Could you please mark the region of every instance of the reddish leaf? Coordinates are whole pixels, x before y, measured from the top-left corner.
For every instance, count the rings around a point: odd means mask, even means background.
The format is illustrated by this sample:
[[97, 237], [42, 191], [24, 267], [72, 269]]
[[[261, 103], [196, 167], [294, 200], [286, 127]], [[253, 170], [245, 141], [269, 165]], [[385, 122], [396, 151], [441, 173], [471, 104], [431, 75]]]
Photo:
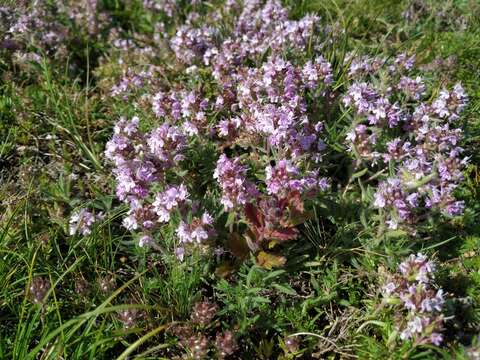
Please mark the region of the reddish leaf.
[[289, 195], [289, 209], [301, 213], [305, 212], [304, 211], [304, 204], [301, 195], [298, 191], [294, 191], [296, 192], [291, 192]]
[[263, 219], [263, 215], [253, 204], [249, 203], [245, 205], [245, 214], [249, 222], [255, 227], [259, 228], [263, 227], [264, 223]]
[[245, 239], [243, 237], [236, 233], [232, 233], [229, 238], [227, 244], [229, 249], [232, 253], [232, 254], [238, 258], [243, 259], [249, 255], [250, 251], [250, 250]]
[[298, 230], [295, 228], [282, 228], [284, 229], [279, 229], [273, 230], [269, 233], [270, 237], [270, 238], [278, 240], [283, 241], [291, 240], [296, 238], [298, 234]]

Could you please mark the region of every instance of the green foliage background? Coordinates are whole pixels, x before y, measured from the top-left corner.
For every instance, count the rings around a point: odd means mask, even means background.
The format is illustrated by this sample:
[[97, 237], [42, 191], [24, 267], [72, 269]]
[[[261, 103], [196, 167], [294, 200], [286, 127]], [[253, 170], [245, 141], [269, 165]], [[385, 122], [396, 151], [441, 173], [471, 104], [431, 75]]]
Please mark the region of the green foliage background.
[[[123, 358], [150, 359], [173, 358], [176, 340], [163, 332], [168, 324], [187, 320], [193, 303], [207, 296], [221, 305], [218, 317], [222, 328], [233, 327], [241, 336], [242, 359], [286, 359], [283, 342], [285, 336], [300, 332], [304, 347], [320, 358], [338, 359], [355, 355], [362, 359], [463, 359], [476, 345], [480, 322], [480, 50], [480, 4], [473, 0], [417, 1], [395, 0], [291, 0], [284, 3], [292, 8], [292, 16], [299, 17], [309, 12], [317, 13], [330, 24], [346, 30], [339, 33], [338, 49], [331, 56], [338, 69], [335, 56], [347, 50], [363, 53], [390, 55], [400, 51], [415, 52], [420, 63], [427, 63], [438, 57], [456, 57], [456, 65], [450, 73], [438, 74], [440, 81], [462, 82], [471, 100], [465, 115], [465, 147], [471, 158], [459, 196], [468, 203], [466, 213], [453, 228], [447, 224], [433, 230], [430, 238], [421, 243], [411, 243], [402, 233], [392, 233], [378, 240], [367, 222], [363, 232], [357, 232], [360, 216], [347, 196], [319, 213], [303, 230], [304, 240], [291, 245], [289, 260], [283, 269], [269, 271], [258, 267], [253, 260], [246, 260], [228, 280], [217, 277], [214, 264], [195, 256], [181, 264], [170, 254], [152, 256], [133, 245], [133, 238], [118, 225], [125, 209], [115, 207], [109, 171], [100, 157], [117, 116], [136, 114], [129, 103], [112, 103], [100, 96], [101, 80], [113, 78], [114, 66], [99, 65], [99, 58], [107, 51], [108, 43], [90, 43], [87, 37], [72, 47], [71, 61], [79, 66], [73, 74], [67, 64], [54, 64], [46, 60], [24, 72], [11, 67], [7, 56], [0, 56], [0, 359], [104, 359]], [[395, 341], [394, 313], [379, 311], [379, 267], [393, 268], [408, 254], [419, 249], [439, 260], [438, 284], [454, 296], [448, 305], [447, 345], [441, 348], [427, 347], [415, 348]], [[91, 236], [71, 238], [65, 235], [71, 210], [86, 205], [106, 211], [107, 217]], [[111, 10], [113, 21], [127, 29], [150, 33], [151, 25], [142, 12], [141, 3], [104, 0], [102, 5]], [[28, 286], [35, 275], [49, 279], [52, 285], [45, 306], [33, 305], [28, 299]], [[146, 320], [127, 330], [118, 319], [118, 312], [133, 306], [146, 311]], [[431, 12], [408, 24], [401, 15], [411, 2], [424, 3]], [[191, 156], [192, 167], [211, 174], [211, 160], [204, 155], [212, 152], [206, 147], [200, 156]], [[342, 126], [333, 126], [327, 131], [330, 148], [344, 148]], [[98, 282], [108, 276], [116, 277], [116, 290], [108, 295], [99, 291]], [[88, 294], [80, 294], [74, 288], [80, 278], [89, 284]], [[337, 231], [329, 231], [333, 221]], [[298, 358], [311, 356], [299, 352]]]

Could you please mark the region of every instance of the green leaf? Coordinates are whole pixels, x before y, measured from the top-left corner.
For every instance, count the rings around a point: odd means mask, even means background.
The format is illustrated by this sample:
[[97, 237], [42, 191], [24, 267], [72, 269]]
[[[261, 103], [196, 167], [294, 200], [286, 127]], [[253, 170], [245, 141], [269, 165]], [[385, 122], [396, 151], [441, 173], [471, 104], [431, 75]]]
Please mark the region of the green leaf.
[[388, 238], [400, 238], [405, 236], [408, 234], [403, 230], [399, 229], [397, 230], [390, 230], [385, 233], [385, 236]]
[[265, 282], [270, 279], [277, 277], [280, 275], [284, 274], [287, 271], [283, 270], [276, 270], [268, 273], [263, 279], [264, 283]]
[[368, 168], [364, 168], [366, 169], [363, 169], [353, 174], [352, 173], [351, 179], [353, 180], [357, 178], [359, 178], [366, 174], [368, 170]]
[[235, 214], [234, 212], [230, 212], [228, 215], [227, 220], [225, 224], [226, 229], [227, 228], [230, 228], [235, 222]]
[[251, 299], [255, 302], [260, 303], [264, 303], [266, 304], [272, 302], [267, 298], [258, 296]]
[[276, 283], [272, 284], [272, 286], [279, 291], [288, 295], [292, 295], [293, 296], [297, 295], [297, 292], [288, 285], [284, 284], [285, 285], [281, 285], [279, 284]]

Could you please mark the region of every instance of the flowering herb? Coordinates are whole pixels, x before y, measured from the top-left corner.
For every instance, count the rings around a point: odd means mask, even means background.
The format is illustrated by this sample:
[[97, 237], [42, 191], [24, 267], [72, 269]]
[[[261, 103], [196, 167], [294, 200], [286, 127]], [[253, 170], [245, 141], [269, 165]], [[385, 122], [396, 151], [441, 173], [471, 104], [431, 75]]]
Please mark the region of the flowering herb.
[[69, 234], [72, 235], [79, 233], [84, 236], [90, 235], [92, 230], [92, 226], [97, 222], [103, 219], [105, 214], [99, 213], [95, 215], [91, 212], [83, 208], [73, 213], [69, 221]]
[[434, 288], [434, 276], [435, 266], [433, 262], [427, 259], [426, 255], [420, 254], [415, 255], [413, 254], [399, 265], [399, 273], [388, 276], [386, 282], [383, 287], [382, 291], [387, 303], [395, 303], [403, 315], [399, 325], [400, 329], [400, 338], [405, 341], [411, 340], [418, 345], [431, 343], [439, 346], [443, 339], [443, 335], [441, 333], [443, 329], [444, 318], [442, 314], [443, 306], [445, 302], [443, 290]]
[[368, 82], [358, 80], [372, 78], [381, 73], [388, 61], [379, 59], [367, 59], [365, 64], [361, 66], [354, 62], [350, 65], [353, 81], [342, 100], [345, 107], [353, 111], [353, 126], [347, 135], [349, 149], [353, 156], [371, 169], [382, 167], [392, 169], [384, 177], [380, 177], [374, 196], [373, 206], [384, 211], [384, 219], [390, 229], [396, 229], [401, 226], [408, 228], [429, 216], [440, 213], [446, 216], [455, 216], [463, 213], [464, 203], [455, 199], [454, 192], [463, 178], [462, 171], [469, 161], [460, 145], [462, 131], [457, 121], [466, 104], [468, 99], [461, 85], [457, 83], [452, 90], [442, 89], [432, 101], [427, 99], [427, 86], [420, 76], [413, 78], [404, 74], [414, 70], [414, 57], [409, 58], [402, 54], [386, 67], [389, 75], [384, 77], [389, 80], [399, 78], [396, 86], [372, 80]]

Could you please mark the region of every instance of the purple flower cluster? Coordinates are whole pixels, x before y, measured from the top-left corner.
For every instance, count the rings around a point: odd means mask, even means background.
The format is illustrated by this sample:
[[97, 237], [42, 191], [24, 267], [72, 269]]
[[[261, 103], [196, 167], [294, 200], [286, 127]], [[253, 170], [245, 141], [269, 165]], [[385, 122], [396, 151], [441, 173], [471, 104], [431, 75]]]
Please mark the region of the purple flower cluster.
[[277, 57], [272, 57], [259, 68], [244, 69], [236, 75], [237, 83], [236, 90], [238, 101], [238, 107], [241, 112], [240, 119], [246, 133], [251, 135], [259, 134], [267, 138], [269, 146], [274, 148], [281, 153], [294, 159], [306, 155], [318, 162], [321, 158], [321, 153], [326, 146], [319, 135], [323, 127], [321, 122], [313, 122], [308, 118], [307, 91], [318, 88], [322, 83], [329, 85], [332, 77], [330, 66], [322, 58], [318, 58], [314, 65], [308, 63], [303, 67], [295, 66], [289, 62]]
[[34, 304], [43, 304], [51, 287], [51, 282], [46, 278], [37, 276], [32, 279], [29, 285], [28, 290], [28, 295], [31, 300]]
[[220, 77], [224, 74], [228, 74], [230, 69], [234, 68], [247, 59], [257, 59], [269, 50], [276, 53], [281, 53], [288, 49], [294, 49], [301, 50], [306, 48], [309, 44], [319, 19], [315, 16], [309, 15], [299, 20], [289, 20], [288, 11], [276, 0], [270, 0], [264, 3], [258, 0], [246, 0], [239, 3], [232, 1], [227, 2], [223, 9], [212, 15], [211, 21], [215, 24], [223, 23], [223, 14], [234, 15], [232, 31], [229, 33], [210, 26], [194, 24], [197, 17], [191, 14], [186, 24], [178, 29], [171, 41], [171, 46], [179, 60], [188, 64], [197, 61], [213, 66], [215, 76]]
[[69, 222], [69, 234], [72, 235], [79, 233], [84, 236], [90, 235], [92, 230], [92, 226], [97, 222], [104, 218], [104, 213], [94, 214], [86, 209], [82, 208], [71, 215]]
[[[348, 108], [353, 110], [353, 121], [354, 125], [347, 135], [349, 149], [358, 161], [372, 169], [376, 166], [393, 169], [387, 178], [380, 177], [373, 203], [374, 207], [384, 210], [385, 221], [393, 230], [402, 224], [415, 224], [427, 214], [438, 212], [448, 216], [460, 215], [463, 211], [463, 202], [455, 199], [453, 193], [462, 179], [462, 171], [469, 160], [462, 155], [463, 150], [459, 145], [463, 133], [456, 121], [466, 106], [468, 98], [460, 84], [456, 84], [452, 90], [442, 89], [439, 94], [433, 101], [423, 100], [427, 93], [427, 88], [421, 77], [408, 77], [405, 72], [413, 71], [414, 58], [401, 54], [385, 70], [380, 64], [388, 64], [387, 60], [365, 58], [351, 60], [352, 79], [354, 80], [343, 99], [343, 104]], [[371, 68], [375, 68], [375, 74], [371, 73]], [[365, 78], [370, 81], [359, 81]]]
[[[152, 110], [159, 119], [177, 125], [185, 135], [211, 137], [214, 131], [225, 147], [237, 143], [265, 147], [267, 152], [274, 150], [279, 159], [275, 168], [267, 166], [266, 194], [261, 195], [254, 183], [246, 179], [248, 166], [241, 164], [238, 157], [230, 159], [224, 155], [220, 156], [213, 176], [220, 185], [222, 192], [221, 203], [226, 211], [241, 210], [247, 203], [258, 202], [261, 197], [266, 205], [268, 197], [274, 197], [277, 202], [289, 192], [308, 194], [327, 187], [327, 181], [318, 175], [317, 163], [312, 167], [309, 162], [319, 163], [325, 145], [320, 136], [323, 126], [322, 122], [309, 120], [308, 98], [323, 97], [333, 81], [332, 67], [321, 55], [302, 64], [291, 63], [284, 58], [285, 51], [302, 49], [315, 45], [316, 17], [308, 16], [299, 20], [288, 20], [288, 11], [277, 1], [248, 1], [227, 1], [222, 10], [200, 15], [194, 12], [188, 13], [186, 23], [178, 27], [176, 33], [170, 40], [170, 45], [178, 60], [190, 66], [184, 70], [186, 75], [197, 74], [200, 67], [212, 74], [217, 83], [214, 103], [205, 97], [202, 90], [182, 84], [172, 89], [155, 89], [151, 97]], [[195, 242], [204, 236], [204, 232], [196, 231], [203, 236], [197, 236], [190, 223], [184, 220], [176, 231], [182, 243]], [[170, 219], [170, 213], [157, 199], [151, 211], [165, 220]], [[213, 124], [207, 120], [216, 113], [221, 113], [220, 121]], [[229, 16], [229, 28], [219, 27], [225, 15]], [[127, 81], [116, 87], [120, 90], [127, 89]], [[265, 62], [262, 58], [267, 49], [271, 53]], [[258, 64], [253, 67], [245, 60], [254, 60]], [[294, 174], [287, 171], [285, 163], [288, 169], [295, 169]], [[313, 169], [306, 172], [299, 169]], [[249, 164], [248, 157], [244, 163]]]
[[[194, 200], [196, 186], [189, 182], [197, 175], [182, 167], [181, 159], [196, 148], [187, 149], [188, 144], [214, 144], [220, 153], [212, 177], [221, 189], [220, 203], [224, 209], [248, 218], [259, 238], [292, 239], [297, 230], [289, 214], [298, 215], [304, 211], [304, 202], [313, 199], [312, 195], [327, 188], [328, 180], [322, 177], [321, 161], [326, 145], [322, 139], [323, 121], [329, 117], [339, 90], [333, 88], [334, 76], [332, 65], [320, 55], [323, 45], [315, 15], [296, 20], [288, 19], [288, 10], [277, 0], [230, 0], [217, 10], [189, 7], [184, 22], [166, 20], [166, 26], [177, 26], [173, 36], [161, 35], [161, 43], [168, 42], [170, 49], [160, 48], [160, 35], [156, 33], [152, 46], [158, 46], [158, 55], [173, 55], [179, 62], [159, 70], [159, 80], [152, 66], [143, 71], [125, 70], [124, 77], [112, 88], [112, 94], [127, 97], [141, 87], [148, 92], [137, 105], [148, 104], [161, 125], [146, 134], [138, 130], [138, 119], [120, 121], [106, 150], [107, 157], [114, 162], [118, 198], [130, 206], [124, 225], [129, 229], [142, 231], [141, 244], [152, 244], [154, 229], [171, 221], [175, 222], [176, 234], [180, 242], [176, 255], [183, 257], [185, 250], [183, 244], [203, 242], [213, 235], [213, 220]], [[390, 228], [409, 227], [438, 212], [450, 216], [461, 214], [464, 205], [452, 195], [462, 178], [462, 171], [467, 161], [458, 145], [462, 134], [457, 120], [468, 99], [459, 84], [451, 90], [443, 89], [437, 94], [428, 88], [424, 79], [414, 73], [415, 57], [404, 53], [390, 60], [386, 58], [348, 55], [345, 63], [350, 84], [342, 100], [351, 115], [352, 126], [346, 137], [356, 167], [363, 166], [375, 173], [369, 178], [375, 188], [373, 204]], [[163, 11], [168, 16], [173, 15], [178, 4], [169, 0], [159, 2], [145, 1], [145, 8]], [[295, 57], [292, 53], [306, 50], [314, 55], [307, 59]], [[126, 53], [136, 46], [131, 39], [119, 48]], [[193, 175], [179, 181], [177, 176], [183, 172]]]
[[167, 123], [163, 123], [163, 124], [146, 135], [146, 140], [147, 148], [154, 157], [159, 160], [163, 168], [168, 168], [173, 166], [184, 158], [182, 152], [186, 147], [186, 137], [183, 131], [179, 127], [171, 125]]
[[13, 40], [28, 46], [30, 45], [37, 46], [50, 53], [55, 53], [63, 46], [62, 43], [68, 33], [68, 28], [62, 25], [58, 21], [54, 21], [54, 14], [50, 11], [46, 2], [38, 1], [40, 2], [30, 9], [19, 7], [17, 11], [13, 11], [10, 15], [11, 17], [10, 26], [5, 35], [5, 39]]
[[[130, 206], [127, 214], [122, 223], [128, 230], [140, 230], [139, 245], [143, 247], [154, 244], [154, 232], [163, 224], [171, 222], [173, 212], [179, 214], [181, 219], [176, 232], [180, 243], [199, 243], [213, 236], [213, 218], [206, 212], [199, 218], [194, 217], [191, 222], [185, 221], [189, 212], [195, 213], [198, 207], [189, 198], [189, 192], [184, 184], [174, 185], [165, 182], [165, 177], [168, 171], [174, 169], [184, 157], [183, 152], [187, 147], [186, 138], [182, 129], [166, 122], [149, 132], [143, 132], [139, 130], [139, 117], [134, 117], [130, 122], [123, 118], [119, 120], [115, 126], [113, 138], [107, 143], [105, 154], [115, 165], [113, 172], [117, 181], [117, 197]], [[183, 247], [177, 249], [177, 253], [184, 255]], [[163, 191], [157, 191], [158, 187], [163, 187]]]
[[240, 163], [240, 158], [229, 159], [223, 153], [218, 160], [216, 169], [213, 176], [218, 182], [222, 191], [221, 203], [227, 211], [244, 205], [257, 195], [258, 191], [253, 183], [249, 182], [246, 178], [247, 168]]
[[121, 201], [125, 201], [133, 205], [140, 205], [141, 201], [147, 197], [152, 183], [156, 181], [161, 173], [177, 164], [183, 158], [182, 151], [186, 146], [184, 134], [176, 127], [166, 123], [146, 134], [141, 133], [138, 129], [139, 117], [134, 117], [130, 122], [123, 118], [119, 120], [115, 126], [113, 138], [106, 145], [106, 157], [114, 163], [116, 167], [113, 171], [117, 179], [117, 195]]
[[242, 120], [238, 117], [234, 117], [227, 120], [221, 120], [217, 126], [218, 132], [219, 137], [224, 138], [231, 140], [235, 139], [239, 136], [242, 124]]
[[[238, 348], [236, 333], [229, 330], [219, 331], [216, 327], [215, 318], [219, 309], [218, 305], [207, 300], [194, 303], [191, 313], [191, 320], [181, 325], [175, 324], [168, 329], [171, 334], [178, 338], [178, 343], [186, 352], [182, 358], [187, 359], [204, 359], [208, 358], [223, 359], [230, 358]], [[213, 334], [209, 334], [210, 330], [215, 330]]]
[[426, 93], [426, 87], [421, 77], [419, 75], [414, 79], [406, 76], [402, 76], [398, 84], [398, 89], [404, 92], [409, 98], [416, 100], [420, 100]]
[[[239, 139], [250, 141], [259, 134], [268, 138], [270, 145], [281, 149], [294, 158], [309, 152], [318, 161], [324, 145], [317, 135], [322, 127], [321, 123], [311, 124], [307, 117], [306, 90], [315, 91], [321, 84], [330, 85], [333, 80], [331, 65], [321, 55], [303, 66], [296, 66], [282, 59], [281, 54], [288, 49], [304, 49], [312, 38], [315, 28], [316, 17], [310, 15], [298, 21], [288, 20], [288, 11], [277, 1], [270, 0], [265, 3], [255, 0], [240, 2], [228, 1], [222, 10], [212, 14], [212, 25], [195, 26], [195, 20], [199, 17], [191, 13], [185, 25], [180, 27], [170, 43], [178, 59], [188, 65], [195, 61], [209, 69], [218, 82], [219, 90], [213, 108], [218, 111], [235, 112], [227, 115], [217, 126], [219, 136], [230, 140]], [[198, 122], [204, 123], [205, 112], [208, 102], [198, 94], [185, 90], [167, 93], [161, 92], [156, 94], [153, 99], [153, 110], [158, 117], [168, 116], [177, 119], [184, 118], [193, 135]], [[234, 16], [231, 33], [218, 25], [226, 14]], [[248, 59], [259, 59], [259, 67], [249, 68], [244, 62]], [[268, 49], [272, 52], [268, 61], [261, 66], [261, 58]], [[240, 117], [235, 113], [241, 111]]]
[[217, 353], [218, 359], [224, 359], [228, 357], [233, 354], [238, 349], [238, 345], [233, 332], [228, 330], [221, 333], [217, 333], [215, 340], [215, 346]]
[[190, 243], [201, 243], [215, 235], [215, 232], [213, 228], [213, 218], [207, 213], [209, 212], [204, 212], [200, 219], [195, 217], [190, 223], [188, 223], [181, 221], [177, 229], [176, 228], [176, 233], [179, 239], [181, 244]]
[[405, 277], [410, 281], [416, 281], [424, 283], [427, 283], [434, 278], [434, 273], [436, 269], [434, 262], [429, 260], [425, 255], [419, 253], [416, 255], [412, 254], [404, 261], [399, 265], [399, 270], [404, 277]]
[[178, 5], [176, 0], [144, 0], [143, 3], [144, 8], [149, 10], [158, 11], [162, 11], [166, 16], [171, 17], [178, 12]]
[[383, 60], [378, 58], [373, 58], [366, 56], [355, 56], [351, 53], [346, 56], [346, 62], [349, 63], [348, 74], [349, 78], [352, 79], [360, 78], [363, 76], [377, 72], [383, 65]]
[[[387, 59], [379, 57], [361, 56], [356, 56], [352, 53], [348, 53], [345, 59], [345, 65], [348, 65], [348, 77], [351, 79], [357, 80], [367, 76], [377, 74], [387, 62]], [[401, 53], [394, 58], [392, 62], [388, 65], [387, 70], [390, 74], [399, 73], [404, 71], [413, 69], [415, 62], [415, 55], [409, 56], [405, 53]]]
[[375, 132], [374, 132], [364, 124], [360, 124], [355, 126], [352, 130], [347, 133], [346, 139], [350, 142], [349, 150], [358, 154], [361, 158], [366, 159], [372, 159], [374, 160], [379, 157], [379, 153], [373, 150], [374, 145], [375, 145], [377, 140], [377, 136]]
[[353, 106], [359, 116], [367, 116], [368, 124], [370, 125], [382, 128], [386, 126], [392, 128], [398, 125], [401, 119], [401, 112], [398, 104], [392, 104], [388, 98], [384, 96], [380, 96], [374, 89], [370, 87], [367, 83], [363, 82], [364, 83], [355, 83], [350, 86], [347, 95], [342, 99], [345, 106]]
[[[303, 67], [294, 65], [278, 57], [270, 57], [268, 61], [259, 68], [233, 67], [234, 74], [220, 81], [221, 89], [214, 105], [197, 91], [187, 90], [158, 91], [152, 98], [152, 108], [157, 117], [177, 122], [182, 122], [182, 127], [186, 133], [193, 136], [199, 134], [199, 129], [204, 130], [207, 126], [207, 116], [212, 110], [234, 112], [216, 125], [219, 136], [231, 140], [238, 138], [251, 138], [260, 135], [267, 137], [270, 146], [277, 148], [293, 157], [308, 154], [318, 161], [325, 146], [319, 135], [323, 125], [319, 122], [313, 123], [308, 119], [306, 97], [308, 91], [314, 91], [323, 84], [327, 86], [332, 83], [332, 72], [330, 64], [320, 57], [313, 62], [307, 62]], [[240, 117], [235, 113], [241, 112]]]
[[286, 160], [279, 160], [275, 167], [268, 165], [265, 171], [266, 175], [265, 181], [268, 194], [282, 198], [286, 197], [289, 192], [298, 192], [301, 194], [319, 190], [326, 190], [328, 186], [328, 182], [327, 179], [319, 177], [316, 172], [311, 172], [301, 175], [299, 170], [288, 161]]
[[72, 1], [66, 6], [59, 2], [59, 5], [62, 9], [75, 24], [77, 28], [86, 29], [89, 36], [94, 36], [99, 34], [100, 32], [111, 20], [106, 13], [99, 11], [99, 4], [98, 0], [88, 0], [84, 1]]
[[182, 91], [171, 91], [167, 93], [161, 91], [155, 94], [152, 99], [152, 109], [156, 116], [160, 118], [168, 119], [172, 121], [183, 121], [182, 127], [186, 134], [193, 136], [199, 134], [199, 129], [203, 129], [206, 125], [206, 112], [209, 108], [210, 105], [208, 100], [202, 97], [198, 92], [194, 91], [180, 90]]
[[141, 88], [151, 79], [152, 75], [152, 71], [142, 71], [138, 73], [135, 72], [130, 69], [128, 69], [124, 75], [117, 84], [114, 85], [111, 90], [111, 96], [122, 96], [123, 100], [128, 100], [128, 95], [136, 90]]
[[405, 70], [412, 70], [415, 64], [416, 56], [414, 55], [408, 56], [405, 52], [400, 54], [395, 57], [394, 62], [389, 68], [391, 72], [394, 72], [400, 70], [400, 71]]
[[158, 222], [169, 222], [172, 211], [173, 211], [180, 206], [185, 203], [188, 197], [188, 193], [185, 185], [181, 184], [180, 186], [171, 186], [167, 188], [164, 192], [156, 194], [155, 200], [152, 204], [154, 210], [158, 216]]
[[378, 186], [377, 191], [374, 196], [374, 201], [373, 205], [377, 208], [390, 210], [394, 213], [388, 221], [387, 219], [387, 223], [391, 229], [396, 229], [399, 222], [412, 222], [412, 212], [414, 208], [418, 206], [418, 194], [414, 192], [408, 195], [407, 191], [402, 188], [402, 184], [399, 179], [389, 178], [385, 182], [381, 182]]
[[[133, 230], [139, 229], [150, 230], [160, 221], [164, 221], [166, 214], [160, 211], [162, 196], [158, 195], [155, 202], [150, 202], [150, 196], [154, 186], [165, 171], [174, 166], [183, 158], [182, 152], [185, 147], [185, 137], [179, 129], [166, 123], [146, 134], [139, 131], [139, 117], [134, 117], [130, 122], [123, 118], [119, 120], [115, 126], [113, 138], [107, 143], [105, 153], [107, 158], [115, 164], [113, 172], [117, 181], [117, 197], [129, 205], [128, 214], [123, 223], [126, 228]], [[182, 191], [186, 192], [183, 187]]]
[[460, 84], [456, 84], [450, 92], [446, 89], [442, 89], [438, 97], [432, 104], [432, 109], [434, 114], [443, 119], [447, 118], [447, 119], [451, 121], [459, 119], [459, 114], [464, 110], [468, 101], [468, 98], [463, 88]]
[[214, 38], [216, 34], [216, 30], [212, 27], [205, 25], [199, 28], [195, 27], [192, 24], [188, 23], [179, 27], [175, 35], [170, 42], [172, 49], [179, 60], [187, 64], [191, 64], [198, 59], [202, 59], [206, 52], [214, 46]]
[[405, 314], [403, 318], [404, 319], [400, 325], [401, 329], [400, 338], [403, 340], [412, 340], [417, 344], [426, 344], [430, 343], [438, 345], [442, 342], [443, 338], [441, 333], [444, 319], [441, 313], [445, 301], [442, 289], [434, 290], [433, 283], [435, 267], [432, 261], [429, 261], [425, 255], [419, 254], [415, 255], [413, 254], [407, 259], [399, 265], [399, 274], [389, 275], [386, 283], [383, 287], [383, 293], [388, 303], [399, 303]]
[[[68, 50], [69, 43], [74, 36], [77, 42], [80, 35], [87, 36], [91, 39], [101, 36], [102, 31], [109, 25], [110, 19], [107, 13], [102, 10], [97, 0], [75, 1], [64, 1], [52, 2], [44, 0], [39, 0], [30, 5], [28, 1], [18, 2], [10, 7], [0, 7], [0, 31], [3, 35], [0, 44], [0, 48], [4, 47], [15, 51], [14, 59], [21, 62], [27, 54], [34, 53], [39, 56], [44, 54], [56, 59], [65, 59], [71, 55]], [[32, 59], [31, 54], [26, 60]]]
[[[117, 196], [131, 207], [123, 223], [128, 229], [144, 231], [141, 244], [151, 244], [154, 227], [171, 220], [173, 212], [180, 211], [181, 222], [175, 230], [181, 244], [175, 252], [180, 259], [185, 255], [184, 244], [204, 241], [213, 235], [211, 216], [192, 211], [193, 218], [186, 217], [185, 205], [193, 205], [187, 200], [188, 194], [176, 185], [166, 183], [164, 173], [181, 159], [187, 136], [204, 141], [218, 140], [220, 149], [227, 149], [237, 145], [243, 148], [261, 149], [267, 155], [255, 168], [265, 169], [266, 179], [259, 180], [258, 174], [252, 174], [252, 181], [246, 179], [249, 167], [258, 155], [257, 151], [244, 158], [220, 154], [213, 176], [221, 188], [221, 203], [226, 211], [245, 212], [245, 206], [256, 204], [278, 231], [274, 236], [293, 239], [294, 229], [281, 233], [282, 227], [290, 223], [287, 215], [292, 207], [298, 212], [303, 211], [303, 199], [328, 187], [327, 179], [321, 177], [319, 165], [325, 145], [321, 137], [323, 126], [321, 119], [310, 119], [311, 107], [316, 101], [323, 102], [333, 82], [333, 70], [329, 62], [320, 55], [298, 62], [287, 60], [289, 51], [312, 49], [318, 54], [321, 47], [315, 34], [320, 30], [317, 26], [318, 17], [307, 16], [299, 20], [289, 20], [287, 10], [277, 1], [246, 0], [242, 1], [227, 1], [221, 9], [200, 14], [193, 11], [189, 12], [184, 25], [178, 25], [174, 36], [169, 39], [169, 44], [178, 61], [185, 81], [177, 81], [175, 86], [152, 82], [150, 73], [126, 72], [124, 77], [112, 90], [112, 94], [126, 96], [148, 82], [152, 112], [165, 124], [145, 135], [137, 131], [118, 131], [107, 145], [106, 155], [116, 164]], [[199, 75], [212, 77], [215, 85], [209, 89], [195, 85], [195, 81], [185, 80]], [[162, 2], [171, 5], [161, 9], [154, 2], [146, 1], [145, 7], [173, 13], [173, 1]], [[152, 194], [158, 183], [164, 191]], [[125, 44], [124, 51], [130, 51], [131, 44]]]

